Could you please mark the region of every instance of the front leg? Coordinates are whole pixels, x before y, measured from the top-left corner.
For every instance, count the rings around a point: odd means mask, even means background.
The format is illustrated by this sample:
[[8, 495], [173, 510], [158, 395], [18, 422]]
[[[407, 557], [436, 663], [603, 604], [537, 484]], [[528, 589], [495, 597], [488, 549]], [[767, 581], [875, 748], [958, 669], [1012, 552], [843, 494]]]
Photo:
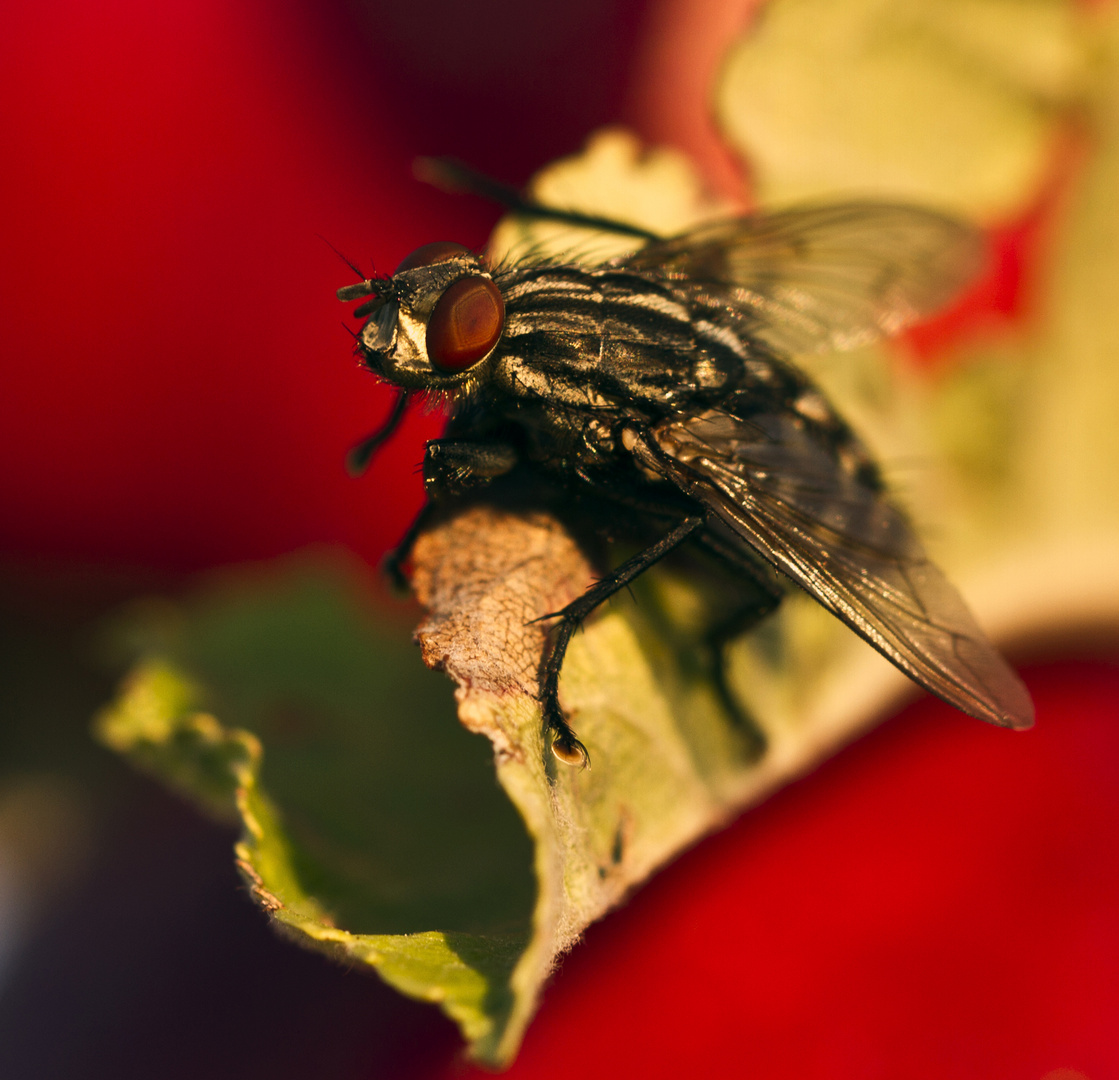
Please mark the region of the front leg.
[[396, 590], [407, 593], [409, 586], [403, 567], [409, 558], [417, 538], [430, 521], [435, 502], [485, 485], [513, 470], [518, 461], [516, 451], [509, 444], [451, 439], [430, 440], [426, 445], [423, 466], [424, 485], [429, 501], [422, 507], [399, 542], [384, 558], [382, 568]]
[[511, 471], [518, 462], [517, 452], [511, 445], [498, 442], [477, 442], [453, 439], [430, 440], [426, 446], [423, 467], [424, 485], [429, 498], [436, 500], [449, 496], [460, 495], [468, 491], [487, 484]]

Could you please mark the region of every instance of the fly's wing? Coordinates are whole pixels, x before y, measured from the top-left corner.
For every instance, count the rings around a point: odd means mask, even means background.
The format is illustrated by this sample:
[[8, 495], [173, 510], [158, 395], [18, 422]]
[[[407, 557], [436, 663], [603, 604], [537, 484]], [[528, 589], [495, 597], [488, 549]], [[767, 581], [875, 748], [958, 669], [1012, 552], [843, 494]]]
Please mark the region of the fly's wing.
[[801, 353], [851, 348], [894, 333], [944, 305], [979, 271], [985, 259], [981, 235], [973, 228], [931, 210], [902, 205], [869, 202], [815, 206], [744, 217], [701, 227], [678, 237], [652, 243], [619, 262], [626, 268], [671, 279], [674, 287], [690, 295], [729, 305], [757, 321], [750, 330], [780, 353]]
[[1024, 685], [984, 636], [957, 591], [929, 560], [905, 518], [791, 415], [765, 414], [743, 419], [723, 411], [709, 410], [697, 415], [663, 421], [634, 446], [639, 463], [666, 477], [707, 508], [767, 560], [845, 622], [919, 684], [966, 713], [1005, 727], [1026, 728], [1033, 723], [1033, 707]]

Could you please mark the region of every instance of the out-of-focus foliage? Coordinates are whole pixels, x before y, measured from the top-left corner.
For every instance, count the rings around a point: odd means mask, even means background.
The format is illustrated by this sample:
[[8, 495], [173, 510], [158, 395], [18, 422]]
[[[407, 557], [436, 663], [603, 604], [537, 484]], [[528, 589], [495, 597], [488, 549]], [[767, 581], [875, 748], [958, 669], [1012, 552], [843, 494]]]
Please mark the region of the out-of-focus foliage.
[[755, 31], [731, 51], [716, 99], [723, 132], [750, 161], [762, 199], [766, 201], [829, 197], [844, 193], [905, 199], [944, 207], [983, 220], [1014, 214], [1042, 178], [1063, 111], [1085, 80], [1084, 28], [1074, 5], [1061, 0], [947, 0], [941, 3], [904, 0], [783, 0], [763, 7]]

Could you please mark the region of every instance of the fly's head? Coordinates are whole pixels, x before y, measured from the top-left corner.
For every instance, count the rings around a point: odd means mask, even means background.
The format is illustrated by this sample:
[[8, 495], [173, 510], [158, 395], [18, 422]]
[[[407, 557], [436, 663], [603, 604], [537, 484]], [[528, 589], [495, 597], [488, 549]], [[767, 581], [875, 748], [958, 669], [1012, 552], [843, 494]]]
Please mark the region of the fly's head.
[[337, 290], [340, 301], [364, 300], [354, 314], [367, 319], [358, 338], [358, 351], [364, 364], [376, 374], [405, 390], [457, 391], [476, 378], [495, 349], [504, 328], [505, 314], [502, 295], [478, 257], [459, 244], [441, 242], [423, 246], [404, 259], [390, 278], [374, 278]]

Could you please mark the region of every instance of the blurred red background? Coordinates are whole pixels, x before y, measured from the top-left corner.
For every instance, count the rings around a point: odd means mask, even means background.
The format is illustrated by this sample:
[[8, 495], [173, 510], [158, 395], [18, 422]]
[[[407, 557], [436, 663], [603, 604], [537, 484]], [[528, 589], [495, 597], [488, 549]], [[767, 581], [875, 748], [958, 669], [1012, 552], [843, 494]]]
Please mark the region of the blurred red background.
[[[312, 542], [343, 543], [373, 562], [401, 532], [422, 500], [415, 467], [440, 418], [416, 415], [360, 482], [344, 475], [344, 451], [384, 415], [390, 396], [356, 369], [334, 290], [351, 276], [320, 236], [356, 261], [384, 269], [432, 238], [482, 245], [498, 211], [417, 185], [409, 171], [415, 154], [453, 154], [513, 183], [580, 145], [592, 128], [617, 120], [695, 151], [723, 188], [735, 171], [712, 139], [701, 97], [725, 41], [751, 4], [577, 0], [566, 5], [323, 3], [198, 0], [157, 4], [16, 0], [5, 5], [0, 51], [2, 244], [0, 547], [10, 575], [39, 585], [74, 565], [147, 579], [284, 553]], [[927, 700], [674, 866], [565, 961], [512, 1076], [740, 1074], [762, 1077], [1041, 1077], [1062, 1066], [1094, 1079], [1119, 1075], [1119, 910], [1116, 667], [1086, 658], [1029, 669], [1040, 729], [1024, 737], [987, 729]], [[228, 841], [137, 780], [145, 826], [114, 852], [123, 901], [95, 906], [99, 928], [54, 925], [55, 941], [0, 993], [6, 1076], [418, 1076], [455, 1072], [456, 1036], [438, 1013], [270, 939], [228, 871]], [[1007, 228], [1001, 267], [977, 302], [1015, 311], [1023, 230]], [[167, 899], [203, 889], [192, 876], [208, 876], [209, 922]], [[72, 904], [70, 919], [89, 918], [90, 904]], [[113, 936], [124, 904], [133, 923]]]

